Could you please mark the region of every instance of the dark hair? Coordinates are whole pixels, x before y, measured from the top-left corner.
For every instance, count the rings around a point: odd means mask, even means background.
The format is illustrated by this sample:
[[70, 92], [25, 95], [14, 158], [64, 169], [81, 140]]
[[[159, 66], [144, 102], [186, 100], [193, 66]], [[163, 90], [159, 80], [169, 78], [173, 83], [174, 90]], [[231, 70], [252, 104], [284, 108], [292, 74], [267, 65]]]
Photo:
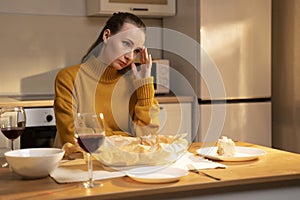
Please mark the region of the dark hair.
[[92, 50], [98, 45], [103, 42], [103, 35], [105, 30], [108, 29], [110, 30], [112, 34], [114, 34], [118, 33], [125, 23], [130, 23], [137, 26], [137, 27], [142, 29], [145, 33], [145, 29], [146, 27], [143, 21], [137, 16], [131, 13], [123, 12], [117, 12], [119, 13], [115, 13], [107, 20], [106, 24], [102, 30], [96, 41], [92, 44], [87, 52], [82, 59], [81, 62], [83, 62], [89, 57]]

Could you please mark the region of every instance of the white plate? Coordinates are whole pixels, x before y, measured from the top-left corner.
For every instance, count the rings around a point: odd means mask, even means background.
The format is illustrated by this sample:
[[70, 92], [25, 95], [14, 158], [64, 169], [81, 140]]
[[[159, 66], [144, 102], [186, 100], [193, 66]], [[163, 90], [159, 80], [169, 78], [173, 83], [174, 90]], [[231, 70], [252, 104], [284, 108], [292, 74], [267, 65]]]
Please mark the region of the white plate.
[[221, 156], [217, 154], [217, 147], [211, 147], [201, 148], [197, 150], [197, 152], [198, 154], [210, 159], [216, 160], [229, 161], [246, 161], [256, 159], [266, 153], [265, 151], [257, 148], [245, 147], [236, 146], [236, 151], [234, 156], [232, 157]]
[[146, 167], [140, 167], [132, 169], [127, 171], [126, 174], [128, 176], [134, 180], [141, 182], [148, 183], [165, 183], [178, 181], [181, 177], [188, 175], [188, 171], [183, 169], [175, 168], [164, 166], [148, 166]]

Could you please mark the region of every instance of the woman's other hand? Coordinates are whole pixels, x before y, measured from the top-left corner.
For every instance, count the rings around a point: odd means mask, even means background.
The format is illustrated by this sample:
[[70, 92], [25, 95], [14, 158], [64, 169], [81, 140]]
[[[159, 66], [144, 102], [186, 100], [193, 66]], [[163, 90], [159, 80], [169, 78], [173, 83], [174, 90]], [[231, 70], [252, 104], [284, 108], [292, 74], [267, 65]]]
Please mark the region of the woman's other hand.
[[135, 64], [133, 63], [132, 62], [131, 67], [136, 78], [138, 79], [145, 78], [149, 78], [151, 75], [152, 62], [152, 58], [151, 54], [148, 54], [147, 49], [148, 48], [143, 48], [140, 53], [140, 67], [141, 67], [139, 71], [137, 69]]
[[64, 159], [68, 160], [79, 159], [79, 158], [83, 158], [83, 151], [79, 146], [77, 143], [75, 145], [70, 143], [65, 143], [67, 144], [64, 144], [62, 148], [65, 152], [64, 157]]

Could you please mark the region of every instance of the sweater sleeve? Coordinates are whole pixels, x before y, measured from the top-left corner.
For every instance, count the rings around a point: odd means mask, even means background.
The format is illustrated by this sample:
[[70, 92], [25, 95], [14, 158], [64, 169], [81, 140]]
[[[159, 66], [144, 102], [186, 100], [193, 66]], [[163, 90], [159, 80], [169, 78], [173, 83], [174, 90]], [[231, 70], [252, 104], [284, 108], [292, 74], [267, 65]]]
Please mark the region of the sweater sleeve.
[[152, 134], [157, 134], [159, 129], [159, 122], [158, 115], [160, 110], [159, 108], [158, 101], [154, 98], [154, 94], [153, 77], [142, 79], [136, 79], [133, 83], [135, 88], [136, 88], [135, 92], [135, 96], [132, 97], [131, 101], [134, 106], [132, 115], [133, 121], [132, 128], [132, 132], [137, 136], [147, 135]]
[[57, 133], [59, 137], [60, 141], [62, 145], [68, 142], [74, 144], [75, 144], [74, 135], [74, 127], [73, 110], [77, 108], [73, 107], [77, 105], [73, 103], [73, 95], [72, 97], [74, 81], [72, 77], [74, 77], [70, 74], [71, 73], [64, 70], [60, 71], [62, 72], [59, 72], [56, 78], [55, 83], [55, 94], [54, 107], [56, 122]]

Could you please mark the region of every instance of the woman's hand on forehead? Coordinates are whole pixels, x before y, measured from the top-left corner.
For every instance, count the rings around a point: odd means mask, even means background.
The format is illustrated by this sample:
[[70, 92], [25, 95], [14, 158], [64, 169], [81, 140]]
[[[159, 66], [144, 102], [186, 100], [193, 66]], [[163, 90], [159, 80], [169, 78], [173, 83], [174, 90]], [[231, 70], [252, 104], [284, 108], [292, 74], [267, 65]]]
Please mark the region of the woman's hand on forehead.
[[140, 63], [141, 69], [138, 71], [135, 64], [133, 63], [132, 62], [131, 67], [136, 78], [147, 78], [151, 76], [152, 61], [152, 57], [151, 54], [148, 53], [147, 48], [143, 47], [140, 52]]

